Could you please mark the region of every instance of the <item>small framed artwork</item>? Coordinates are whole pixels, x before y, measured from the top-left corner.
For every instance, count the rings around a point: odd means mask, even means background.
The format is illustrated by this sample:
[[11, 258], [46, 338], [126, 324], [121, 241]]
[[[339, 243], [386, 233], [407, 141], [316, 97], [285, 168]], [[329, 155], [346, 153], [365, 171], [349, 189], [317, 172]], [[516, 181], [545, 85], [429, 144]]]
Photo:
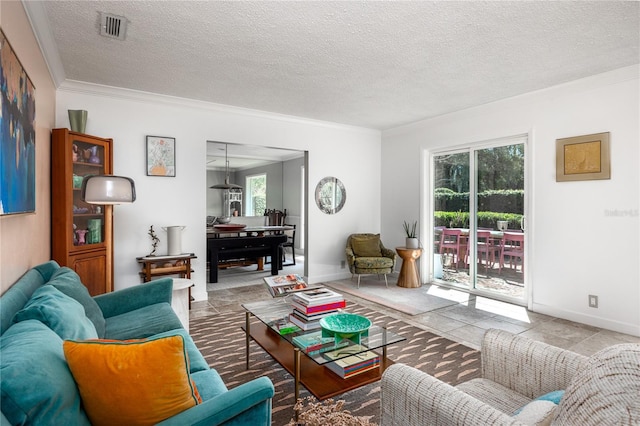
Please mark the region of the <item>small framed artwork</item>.
[[0, 90], [2, 98], [2, 111], [0, 115], [0, 177], [0, 216], [15, 214], [34, 213], [36, 209], [36, 131], [35, 119], [36, 107], [35, 88], [4, 33], [0, 29]]
[[556, 140], [556, 181], [573, 181], [610, 179], [610, 136], [609, 132], [601, 133], [565, 138]]
[[176, 176], [175, 165], [175, 138], [156, 136], [146, 136], [146, 158], [147, 176], [155, 176], [174, 177]]

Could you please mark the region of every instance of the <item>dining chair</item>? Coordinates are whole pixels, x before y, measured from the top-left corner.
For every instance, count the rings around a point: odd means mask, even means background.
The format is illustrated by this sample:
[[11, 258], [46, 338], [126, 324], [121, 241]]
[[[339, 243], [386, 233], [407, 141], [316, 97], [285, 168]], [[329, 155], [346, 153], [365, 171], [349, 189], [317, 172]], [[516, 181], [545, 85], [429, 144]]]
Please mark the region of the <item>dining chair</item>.
[[[267, 218], [267, 226], [284, 226], [284, 221], [286, 217], [286, 208], [284, 212], [274, 209], [264, 211]], [[268, 255], [265, 259], [265, 264], [270, 264], [272, 260]], [[280, 249], [281, 259], [285, 258], [283, 254], [284, 250], [281, 243]], [[294, 265], [295, 263], [295, 255], [294, 257]]]
[[505, 232], [501, 242], [499, 269], [500, 273], [505, 263], [505, 257], [509, 257], [509, 263], [511, 269], [515, 268], [517, 271], [517, 258], [519, 258], [521, 263], [521, 271], [524, 275], [524, 233], [520, 232]]
[[280, 211], [280, 210], [273, 209], [271, 210], [267, 210], [266, 214], [268, 217], [268, 225], [271, 226], [282, 226], [284, 225], [284, 221], [286, 217], [286, 210], [285, 208], [285, 212]]
[[440, 242], [440, 251], [441, 256], [445, 254], [451, 253], [456, 271], [458, 270], [458, 264], [466, 257], [467, 243], [466, 236], [462, 235], [462, 231], [459, 229], [454, 229], [446, 228], [442, 230]]
[[485, 274], [488, 274], [488, 268], [494, 266], [497, 258], [500, 254], [501, 249], [500, 245], [497, 245], [490, 231], [486, 230], [477, 230], [477, 259], [478, 263], [482, 264], [482, 259], [484, 254]]
[[[287, 266], [296, 265], [295, 250], [295, 244], [296, 224], [292, 225], [284, 224], [284, 226], [290, 226], [294, 228], [291, 230], [285, 230], [284, 233], [287, 237], [287, 242], [280, 244], [282, 259], [282, 266]], [[286, 247], [290, 247], [292, 252], [292, 263], [286, 263]]]

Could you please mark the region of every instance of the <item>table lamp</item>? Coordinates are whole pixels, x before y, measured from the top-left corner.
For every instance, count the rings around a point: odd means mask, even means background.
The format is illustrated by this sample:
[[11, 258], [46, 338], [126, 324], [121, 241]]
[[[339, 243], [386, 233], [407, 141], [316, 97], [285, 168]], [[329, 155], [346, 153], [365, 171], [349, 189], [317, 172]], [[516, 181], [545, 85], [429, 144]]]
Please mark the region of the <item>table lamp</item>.
[[90, 204], [111, 205], [129, 203], [134, 202], [136, 198], [135, 187], [135, 183], [131, 178], [111, 175], [91, 175], [84, 178], [81, 191], [81, 199]]

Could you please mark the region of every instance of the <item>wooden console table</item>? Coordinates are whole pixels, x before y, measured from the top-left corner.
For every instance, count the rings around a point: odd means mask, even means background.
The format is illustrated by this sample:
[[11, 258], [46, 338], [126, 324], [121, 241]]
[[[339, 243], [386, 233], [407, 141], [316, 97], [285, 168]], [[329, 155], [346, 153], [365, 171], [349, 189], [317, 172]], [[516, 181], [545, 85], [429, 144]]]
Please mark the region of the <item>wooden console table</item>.
[[190, 279], [192, 270], [191, 267], [191, 259], [198, 258], [193, 253], [184, 254], [171, 256], [146, 256], [136, 258], [138, 263], [142, 264], [142, 271], [139, 273], [143, 282], [148, 282], [154, 277], [169, 275], [178, 275], [182, 278]]

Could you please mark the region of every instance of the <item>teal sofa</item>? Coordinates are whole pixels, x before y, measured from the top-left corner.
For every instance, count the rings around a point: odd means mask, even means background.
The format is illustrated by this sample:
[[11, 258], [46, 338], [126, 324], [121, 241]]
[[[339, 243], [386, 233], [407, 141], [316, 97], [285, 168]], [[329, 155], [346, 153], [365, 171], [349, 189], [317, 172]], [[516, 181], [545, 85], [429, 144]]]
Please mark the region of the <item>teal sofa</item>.
[[[217, 372], [209, 366], [171, 308], [172, 282], [170, 278], [157, 280], [99, 296], [91, 297], [75, 272], [50, 261], [31, 269], [0, 297], [0, 364], [1, 410], [0, 425], [21, 424], [53, 425], [70, 424], [79, 425], [90, 424], [82, 405], [78, 389], [64, 357], [62, 346], [63, 340], [74, 339], [101, 338], [119, 340], [160, 337], [179, 334], [183, 336], [190, 362], [190, 374], [202, 398], [202, 403], [163, 421], [161, 425], [271, 425], [271, 401], [275, 391], [269, 378], [262, 377], [228, 390]], [[36, 310], [26, 308], [43, 299], [47, 301]]]

